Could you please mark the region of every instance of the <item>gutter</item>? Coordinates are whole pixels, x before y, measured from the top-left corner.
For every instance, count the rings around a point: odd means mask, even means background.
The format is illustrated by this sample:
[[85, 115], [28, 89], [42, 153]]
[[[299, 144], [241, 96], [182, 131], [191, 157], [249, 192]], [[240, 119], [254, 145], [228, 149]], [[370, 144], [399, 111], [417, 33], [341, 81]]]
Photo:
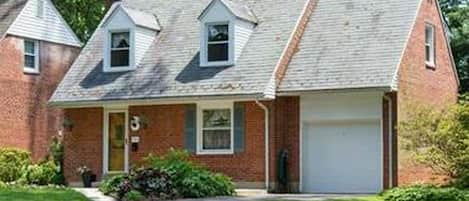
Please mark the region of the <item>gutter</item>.
[[393, 165], [393, 145], [393, 124], [392, 126], [393, 121], [392, 117], [393, 109], [393, 103], [392, 98], [386, 95], [383, 96], [383, 97], [388, 103], [388, 130], [389, 128], [388, 134], [389, 132], [388, 141], [388, 153], [387, 155], [389, 156], [388, 161], [389, 171], [388, 169], [389, 188], [392, 188], [393, 186], [393, 180], [394, 174]]
[[255, 103], [264, 110], [265, 116], [265, 126], [264, 130], [265, 134], [265, 187], [268, 192], [269, 189], [269, 146], [269, 114], [270, 112], [267, 106], [266, 106], [258, 100], [260, 99], [258, 98], [256, 98]]

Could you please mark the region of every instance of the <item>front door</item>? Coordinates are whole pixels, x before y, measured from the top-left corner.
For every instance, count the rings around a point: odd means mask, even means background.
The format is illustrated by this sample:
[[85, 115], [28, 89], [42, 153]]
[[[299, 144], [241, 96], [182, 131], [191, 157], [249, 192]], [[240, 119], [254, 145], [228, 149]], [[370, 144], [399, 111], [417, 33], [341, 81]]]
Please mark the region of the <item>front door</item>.
[[105, 141], [104, 162], [105, 172], [108, 173], [128, 172], [128, 149], [127, 118], [127, 111], [115, 111], [109, 111], [105, 112], [105, 130], [104, 143]]

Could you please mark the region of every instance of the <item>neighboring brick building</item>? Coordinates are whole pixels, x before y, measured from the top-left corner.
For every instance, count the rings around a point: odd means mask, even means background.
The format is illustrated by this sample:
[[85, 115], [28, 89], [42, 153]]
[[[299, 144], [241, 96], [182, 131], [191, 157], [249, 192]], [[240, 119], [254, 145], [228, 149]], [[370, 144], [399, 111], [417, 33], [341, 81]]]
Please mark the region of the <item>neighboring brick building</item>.
[[[105, 174], [128, 171], [150, 153], [163, 154], [171, 148], [188, 150], [195, 160], [215, 171], [230, 175], [239, 186], [263, 188], [278, 191], [325, 193], [375, 193], [397, 185], [399, 181], [412, 182], [423, 178], [406, 179], [410, 169], [399, 170], [397, 122], [404, 119], [406, 102], [453, 104], [457, 97], [458, 81], [436, 0], [397, 0], [382, 2], [371, 0], [332, 1], [298, 0], [285, 1], [209, 0], [199, 1], [181, 0], [173, 4], [163, 0], [125, 0], [114, 3], [76, 62], [51, 98], [51, 104], [65, 110], [65, 118], [74, 124], [65, 134], [65, 174], [70, 182], [79, 182], [75, 169], [83, 165], [90, 167], [101, 180]], [[282, 176], [281, 152], [287, 155], [286, 178]]]
[[52, 135], [57, 135], [62, 125], [63, 112], [59, 109], [48, 107], [48, 101], [52, 94], [79, 53], [80, 47], [80, 42], [63, 20], [49, 0], [7, 0], [0, 3], [0, 69], [2, 69], [0, 76], [0, 114], [0, 147], [13, 147], [31, 151], [34, 160], [41, 160], [46, 156]]

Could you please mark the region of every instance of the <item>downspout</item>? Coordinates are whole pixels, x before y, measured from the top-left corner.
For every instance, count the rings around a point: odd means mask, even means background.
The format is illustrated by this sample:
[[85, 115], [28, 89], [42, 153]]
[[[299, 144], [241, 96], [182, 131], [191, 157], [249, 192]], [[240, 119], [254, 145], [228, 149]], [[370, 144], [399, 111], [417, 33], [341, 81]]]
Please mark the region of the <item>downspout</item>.
[[264, 110], [265, 116], [265, 126], [264, 130], [265, 134], [265, 187], [268, 192], [269, 188], [269, 110], [267, 106], [260, 102], [258, 98], [256, 98], [255, 103]]
[[389, 173], [389, 188], [392, 188], [393, 186], [393, 179], [394, 175], [393, 168], [393, 145], [393, 124], [392, 126], [393, 119], [392, 121], [393, 104], [392, 99], [386, 95], [383, 96], [383, 97], [388, 103], [388, 126], [389, 132], [388, 130], [389, 135], [388, 138], [389, 136], [388, 142], [389, 140], [388, 147], [389, 145], [388, 150], [389, 162], [388, 166], [389, 170], [388, 175]]

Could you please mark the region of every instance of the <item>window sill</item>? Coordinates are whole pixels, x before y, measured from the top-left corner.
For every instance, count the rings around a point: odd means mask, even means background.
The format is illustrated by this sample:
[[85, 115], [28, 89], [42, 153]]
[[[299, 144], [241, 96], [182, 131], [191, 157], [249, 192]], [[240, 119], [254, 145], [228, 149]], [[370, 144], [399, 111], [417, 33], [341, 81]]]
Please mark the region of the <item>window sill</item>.
[[435, 70], [436, 68], [434, 63], [426, 62], [425, 63], [426, 68], [431, 70]]
[[200, 67], [204, 68], [205, 67], [221, 67], [232, 66], [235, 64], [232, 62], [210, 62], [206, 63], [202, 63], [201, 62]]
[[126, 72], [135, 70], [135, 68], [131, 67], [106, 67], [108, 68], [104, 68], [103, 72], [106, 73], [111, 73]]
[[33, 69], [25, 69], [27, 68], [23, 69], [23, 73], [29, 75], [38, 75], [41, 73], [37, 70]]
[[234, 155], [234, 151], [230, 150], [225, 151], [221, 150], [217, 151], [199, 151], [195, 154], [198, 155], [202, 155], [200, 156], [209, 155], [207, 156], [214, 155]]

